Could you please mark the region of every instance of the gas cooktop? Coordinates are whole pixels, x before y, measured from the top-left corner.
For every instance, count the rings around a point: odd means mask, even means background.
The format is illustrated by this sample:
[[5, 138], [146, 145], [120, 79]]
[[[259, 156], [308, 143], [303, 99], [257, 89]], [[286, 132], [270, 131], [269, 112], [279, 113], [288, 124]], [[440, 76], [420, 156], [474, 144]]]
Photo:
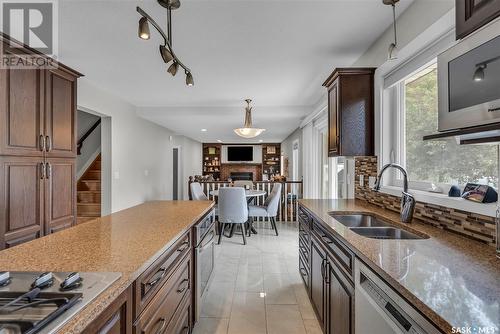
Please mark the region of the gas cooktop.
[[66, 272], [0, 272], [0, 334], [33, 334], [37, 333], [44, 334], [56, 332], [72, 317], [120, 277], [121, 273], [101, 272], [70, 273]]

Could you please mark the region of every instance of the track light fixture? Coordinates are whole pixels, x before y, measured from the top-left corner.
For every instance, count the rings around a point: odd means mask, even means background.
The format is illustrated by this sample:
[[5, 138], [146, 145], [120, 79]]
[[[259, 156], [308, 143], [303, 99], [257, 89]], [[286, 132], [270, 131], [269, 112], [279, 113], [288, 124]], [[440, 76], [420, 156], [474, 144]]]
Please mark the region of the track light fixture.
[[388, 49], [388, 60], [393, 60], [397, 59], [398, 55], [397, 38], [396, 14], [396, 3], [400, 1], [398, 0], [382, 0], [384, 5], [388, 5], [392, 6], [393, 16], [393, 22], [394, 38], [394, 42], [390, 44], [390, 45]]
[[139, 7], [136, 8], [141, 17], [139, 21], [139, 25], [138, 34], [139, 38], [146, 40], [150, 39], [150, 34], [149, 23], [156, 29], [163, 39], [163, 44], [159, 46], [160, 54], [165, 64], [172, 62], [167, 71], [173, 76], [176, 75], [179, 66], [184, 69], [186, 76], [186, 86], [194, 86], [194, 80], [190, 69], [181, 62], [174, 52], [172, 46], [172, 18], [171, 14], [172, 10], [178, 9], [180, 6], [180, 0], [158, 0], [158, 3], [167, 10], [167, 35], [165, 33], [152, 17]]
[[139, 25], [138, 36], [142, 39], [146, 40], [150, 39], [150, 31], [148, 22], [146, 18], [144, 17], [142, 17], [139, 21]]

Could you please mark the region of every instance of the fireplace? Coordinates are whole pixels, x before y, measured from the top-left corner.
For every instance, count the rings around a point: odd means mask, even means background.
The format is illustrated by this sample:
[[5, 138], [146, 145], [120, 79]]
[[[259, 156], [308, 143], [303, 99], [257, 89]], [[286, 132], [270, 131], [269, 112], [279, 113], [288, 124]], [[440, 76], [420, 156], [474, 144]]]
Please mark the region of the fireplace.
[[230, 174], [230, 178], [234, 181], [241, 180], [245, 180], [253, 181], [253, 173], [251, 172], [231, 172]]

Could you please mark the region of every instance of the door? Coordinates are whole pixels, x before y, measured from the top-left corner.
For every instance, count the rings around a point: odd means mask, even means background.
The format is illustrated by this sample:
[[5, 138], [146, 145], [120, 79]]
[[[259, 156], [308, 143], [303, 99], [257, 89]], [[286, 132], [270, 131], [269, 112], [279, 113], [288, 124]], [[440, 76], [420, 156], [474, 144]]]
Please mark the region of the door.
[[500, 1], [496, 0], [456, 0], [456, 35], [457, 39], [463, 38], [474, 31], [478, 29], [500, 15]]
[[45, 189], [45, 228], [46, 234], [50, 234], [74, 225], [76, 217], [76, 198], [75, 169], [76, 171], [75, 159], [70, 159], [52, 158], [46, 160], [45, 166], [46, 170]]
[[34, 156], [42, 157], [44, 153], [43, 108], [43, 100], [44, 96], [43, 87], [43, 71], [34, 69], [2, 69], [0, 72], [0, 100], [2, 104], [0, 108], [0, 155], [11, 155]]
[[337, 78], [332, 84], [329, 89], [328, 96], [328, 135], [328, 155], [332, 157], [340, 155], [340, 139], [339, 116], [339, 112], [338, 108], [339, 104], [339, 79]]
[[311, 288], [311, 298], [313, 306], [317, 313], [319, 322], [324, 328], [324, 307], [325, 289], [324, 278], [325, 272], [324, 272], [326, 260], [326, 254], [322, 248], [319, 245], [318, 240], [317, 242], [313, 236], [312, 240], [311, 255], [311, 262], [310, 266], [311, 270], [310, 276], [311, 274], [310, 282]]
[[332, 334], [354, 334], [354, 316], [354, 288], [348, 279], [344, 277], [344, 276], [332, 258], [328, 258], [328, 273], [327, 282], [328, 288], [326, 300], [328, 318], [327, 333]]
[[46, 114], [45, 119], [47, 154], [48, 157], [76, 157], [76, 78], [61, 70], [48, 70], [46, 73]]
[[31, 240], [43, 235], [43, 184], [44, 172], [43, 163], [40, 158], [32, 157], [0, 157], [0, 249], [12, 247], [23, 242]]

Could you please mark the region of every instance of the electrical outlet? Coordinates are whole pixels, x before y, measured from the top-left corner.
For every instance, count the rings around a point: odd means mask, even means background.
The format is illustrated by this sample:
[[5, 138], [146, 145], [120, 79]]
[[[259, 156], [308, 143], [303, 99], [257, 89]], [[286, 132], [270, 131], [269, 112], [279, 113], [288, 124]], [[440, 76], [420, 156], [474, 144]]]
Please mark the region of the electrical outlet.
[[115, 171], [114, 174], [114, 179], [118, 180], [120, 177], [119, 171]]
[[359, 175], [359, 183], [361, 187], [364, 187], [364, 175]]
[[371, 187], [372, 189], [375, 185], [376, 181], [376, 177], [370, 176], [368, 181], [370, 189]]

